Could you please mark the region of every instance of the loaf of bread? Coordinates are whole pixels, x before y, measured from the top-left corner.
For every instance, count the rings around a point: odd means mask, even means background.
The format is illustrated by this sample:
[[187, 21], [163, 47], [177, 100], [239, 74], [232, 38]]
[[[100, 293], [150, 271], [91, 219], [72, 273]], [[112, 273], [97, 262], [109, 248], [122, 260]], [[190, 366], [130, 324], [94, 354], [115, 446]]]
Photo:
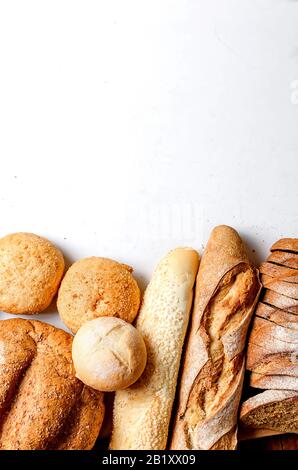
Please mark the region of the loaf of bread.
[[76, 379], [71, 357], [72, 335], [43, 322], [20, 319], [0, 320], [0, 450], [87, 450], [93, 447], [99, 433], [104, 413], [103, 394], [85, 386], [81, 381]]
[[158, 265], [146, 290], [141, 309], [136, 322], [136, 327], [141, 333], [145, 341], [147, 352], [147, 364], [144, 372], [140, 379], [128, 389], [116, 392], [114, 406], [113, 429], [110, 448], [114, 450], [162, 450], [166, 448], [171, 412], [175, 394], [179, 365], [192, 302], [194, 282], [198, 267], [199, 259], [197, 252], [187, 248], [179, 248], [169, 253]]
[[240, 417], [242, 425], [250, 433], [256, 428], [260, 430], [268, 428], [277, 432], [298, 432], [298, 426], [298, 287], [298, 239], [281, 239], [271, 247], [271, 253], [265, 262], [260, 267], [262, 281], [264, 288], [261, 300], [258, 305], [249, 340], [247, 358], [247, 369], [251, 371], [249, 383], [251, 387], [266, 390], [246, 400], [242, 405]]
[[250, 265], [242, 242], [237, 232], [229, 226], [219, 226], [214, 229], [208, 243], [202, 260], [197, 278], [194, 308], [189, 336], [186, 348], [180, 383], [178, 406], [170, 449], [178, 450], [191, 449], [235, 449], [237, 445], [237, 414], [242, 389], [244, 372], [244, 350], [247, 331], [250, 321], [261, 287], [257, 270]]

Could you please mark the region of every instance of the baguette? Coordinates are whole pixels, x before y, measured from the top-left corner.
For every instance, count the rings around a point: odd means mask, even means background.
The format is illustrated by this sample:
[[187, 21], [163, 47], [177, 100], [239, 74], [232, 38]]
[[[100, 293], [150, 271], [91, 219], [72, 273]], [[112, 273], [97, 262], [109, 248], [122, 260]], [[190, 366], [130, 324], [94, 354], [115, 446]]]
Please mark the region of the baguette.
[[213, 230], [205, 251], [198, 274], [196, 287], [195, 302], [190, 332], [185, 354], [178, 400], [178, 409], [175, 419], [171, 444], [171, 449], [177, 450], [214, 449], [235, 449], [237, 445], [237, 414], [242, 389], [244, 372], [244, 357], [243, 353], [247, 330], [261, 287], [257, 270], [250, 266], [242, 241], [235, 230], [226, 226], [219, 226]]
[[283, 432], [298, 433], [298, 395], [296, 391], [282, 390], [267, 390], [250, 398], [242, 404], [240, 415], [240, 419], [242, 427], [255, 428], [267, 428]]
[[142, 306], [136, 322], [136, 327], [141, 333], [146, 343], [148, 359], [144, 373], [139, 380], [128, 389], [116, 392], [114, 406], [113, 428], [110, 448], [114, 450], [164, 450], [166, 446], [172, 407], [174, 399], [182, 349], [192, 303], [193, 288], [198, 267], [199, 259], [197, 252], [186, 248], [179, 248], [169, 253], [160, 263], [154, 273], [149, 285], [146, 290]]

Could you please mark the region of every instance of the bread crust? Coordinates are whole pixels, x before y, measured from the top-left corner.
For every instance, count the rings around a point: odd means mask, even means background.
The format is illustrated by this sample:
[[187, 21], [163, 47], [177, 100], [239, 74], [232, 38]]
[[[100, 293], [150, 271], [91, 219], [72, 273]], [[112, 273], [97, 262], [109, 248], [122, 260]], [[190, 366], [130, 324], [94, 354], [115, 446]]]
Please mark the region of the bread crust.
[[298, 300], [298, 284], [296, 283], [287, 282], [271, 276], [264, 274], [261, 275], [261, 280], [264, 288], [267, 288], [275, 292], [291, 298], [297, 300]]
[[290, 313], [297, 314], [298, 316], [298, 300], [293, 299], [284, 295], [280, 294], [269, 289], [265, 289], [264, 292], [262, 300], [265, 303], [274, 307], [276, 307], [286, 311]]
[[193, 287], [198, 267], [199, 258], [196, 251], [186, 248], [179, 248], [169, 253], [158, 265], [146, 290], [142, 306], [136, 322], [136, 327], [141, 333], [145, 341], [147, 350], [147, 363], [144, 373], [138, 381], [126, 390], [116, 392], [114, 406], [113, 430], [110, 448], [114, 450], [130, 449], [135, 450], [164, 450], [166, 446], [172, 407], [174, 399], [182, 349], [192, 303]]
[[256, 388], [261, 389], [284, 390], [294, 390], [298, 391], [298, 376], [293, 376], [285, 375], [272, 375], [266, 374], [266, 375], [254, 372], [252, 372], [250, 376], [250, 386]]
[[244, 372], [244, 359], [243, 352], [247, 330], [261, 287], [257, 270], [250, 267], [243, 243], [235, 230], [227, 226], [219, 226], [214, 229], [208, 242], [197, 277], [195, 299], [190, 331], [186, 347], [179, 390], [178, 411], [175, 419], [171, 445], [172, 450], [200, 449], [235, 449], [237, 444], [237, 414], [242, 389]]
[[45, 323], [20, 319], [11, 319], [0, 321], [0, 450], [7, 450], [76, 449], [80, 450], [92, 448], [98, 435], [104, 414], [103, 395], [86, 387], [76, 378], [71, 358], [71, 350], [72, 336], [65, 332]]
[[258, 317], [260, 317], [270, 321], [278, 325], [291, 329], [298, 330], [298, 315], [293, 314], [278, 308], [273, 307], [265, 303], [259, 302], [256, 309], [255, 314]]
[[132, 275], [132, 269], [128, 266], [109, 259], [96, 257], [90, 257], [75, 262], [69, 269], [65, 275], [59, 290], [57, 304], [58, 311], [62, 320], [69, 329], [74, 333], [87, 321], [103, 316], [111, 316], [119, 318], [127, 322], [132, 323], [138, 313], [140, 302], [140, 290], [135, 279]]
[[0, 239], [0, 310], [14, 314], [31, 314], [38, 313], [46, 309], [51, 303], [58, 289], [64, 270], [64, 261], [62, 253], [51, 242], [44, 238], [31, 233], [15, 233], [6, 236]]
[[274, 243], [271, 248], [271, 251], [284, 251], [298, 253], [298, 238], [283, 238]]
[[294, 253], [283, 251], [274, 251], [268, 256], [267, 261], [273, 263], [287, 267], [291, 268], [298, 269], [298, 253]]
[[272, 277], [276, 278], [280, 281], [283, 281], [296, 284], [298, 283], [298, 269], [290, 268], [284, 266], [280, 266], [266, 261], [261, 264], [259, 269], [261, 274], [265, 274]]

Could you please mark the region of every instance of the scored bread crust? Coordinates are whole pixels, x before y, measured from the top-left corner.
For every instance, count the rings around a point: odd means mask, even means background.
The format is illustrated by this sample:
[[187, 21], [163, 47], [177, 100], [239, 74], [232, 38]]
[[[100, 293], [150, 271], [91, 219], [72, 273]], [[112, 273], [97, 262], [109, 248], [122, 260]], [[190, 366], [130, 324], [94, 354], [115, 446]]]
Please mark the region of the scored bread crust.
[[199, 260], [197, 252], [191, 249], [179, 248], [169, 253], [158, 265], [146, 290], [141, 309], [136, 322], [136, 327], [144, 338], [147, 350], [147, 364], [144, 372], [140, 379], [128, 389], [116, 392], [114, 406], [113, 429], [110, 448], [114, 450], [164, 450], [166, 446], [172, 407], [174, 399], [183, 343], [187, 327], [192, 301], [194, 284]]
[[246, 400], [242, 405], [240, 413], [240, 419], [242, 427], [266, 429], [270, 429], [283, 432], [298, 433], [298, 396], [296, 391], [282, 390], [267, 390]]
[[255, 388], [264, 389], [287, 390], [294, 390], [298, 391], [298, 376], [280, 375], [275, 375], [263, 374], [252, 372], [250, 376], [250, 386]]
[[273, 291], [269, 289], [265, 289], [264, 295], [263, 296], [262, 301], [267, 304], [281, 309], [294, 314], [298, 314], [298, 300], [294, 299]]
[[298, 315], [293, 314], [283, 310], [266, 304], [261, 302], [259, 302], [255, 312], [256, 317], [261, 317], [270, 321], [278, 325], [288, 328], [296, 330], [298, 329]]
[[0, 450], [22, 450], [67, 449], [83, 450], [92, 448], [98, 435], [104, 414], [103, 395], [87, 387], [75, 377], [71, 356], [71, 347], [72, 339], [71, 335], [46, 323], [21, 319], [12, 319], [0, 321]]
[[264, 288], [267, 288], [275, 292], [289, 297], [293, 299], [298, 300], [298, 284], [285, 281], [279, 279], [265, 274], [261, 274], [261, 280]]
[[284, 238], [279, 240], [272, 245], [271, 250], [272, 252], [277, 251], [284, 251], [298, 253], [298, 238]]
[[174, 424], [171, 446], [172, 450], [201, 449], [235, 449], [237, 445], [237, 414], [242, 389], [244, 372], [244, 359], [243, 352], [248, 327], [261, 287], [257, 270], [250, 266], [243, 243], [235, 230], [226, 226], [219, 226], [214, 229], [209, 240], [202, 260], [197, 278], [194, 309], [189, 337], [187, 342], [180, 384], [178, 407]]
[[287, 267], [291, 268], [298, 269], [298, 253], [295, 253], [283, 251], [274, 251], [268, 256], [267, 261], [269, 262], [281, 265]]

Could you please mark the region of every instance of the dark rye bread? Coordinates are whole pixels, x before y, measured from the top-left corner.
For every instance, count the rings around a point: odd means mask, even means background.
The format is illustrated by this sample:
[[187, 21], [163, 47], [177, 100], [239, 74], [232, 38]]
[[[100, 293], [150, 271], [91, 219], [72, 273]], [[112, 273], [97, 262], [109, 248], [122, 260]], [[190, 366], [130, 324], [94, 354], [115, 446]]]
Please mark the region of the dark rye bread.
[[76, 378], [71, 356], [72, 336], [65, 332], [43, 322], [20, 319], [0, 320], [0, 450], [39, 450], [48, 449], [83, 450], [92, 448], [99, 433], [104, 413], [103, 394], [85, 386], [81, 381]]
[[244, 402], [241, 408], [240, 417], [241, 425], [244, 427], [266, 429], [271, 429], [276, 431], [292, 433], [298, 433], [298, 397], [296, 391], [280, 390], [267, 390], [250, 398]]
[[178, 408], [175, 418], [170, 449], [174, 450], [217, 449], [235, 449], [237, 445], [237, 417], [240, 398], [242, 390], [244, 370], [244, 350], [247, 329], [261, 288], [257, 270], [250, 265], [242, 242], [237, 232], [229, 226], [219, 226], [213, 230], [204, 253], [197, 277], [194, 310], [183, 363], [178, 398]]

